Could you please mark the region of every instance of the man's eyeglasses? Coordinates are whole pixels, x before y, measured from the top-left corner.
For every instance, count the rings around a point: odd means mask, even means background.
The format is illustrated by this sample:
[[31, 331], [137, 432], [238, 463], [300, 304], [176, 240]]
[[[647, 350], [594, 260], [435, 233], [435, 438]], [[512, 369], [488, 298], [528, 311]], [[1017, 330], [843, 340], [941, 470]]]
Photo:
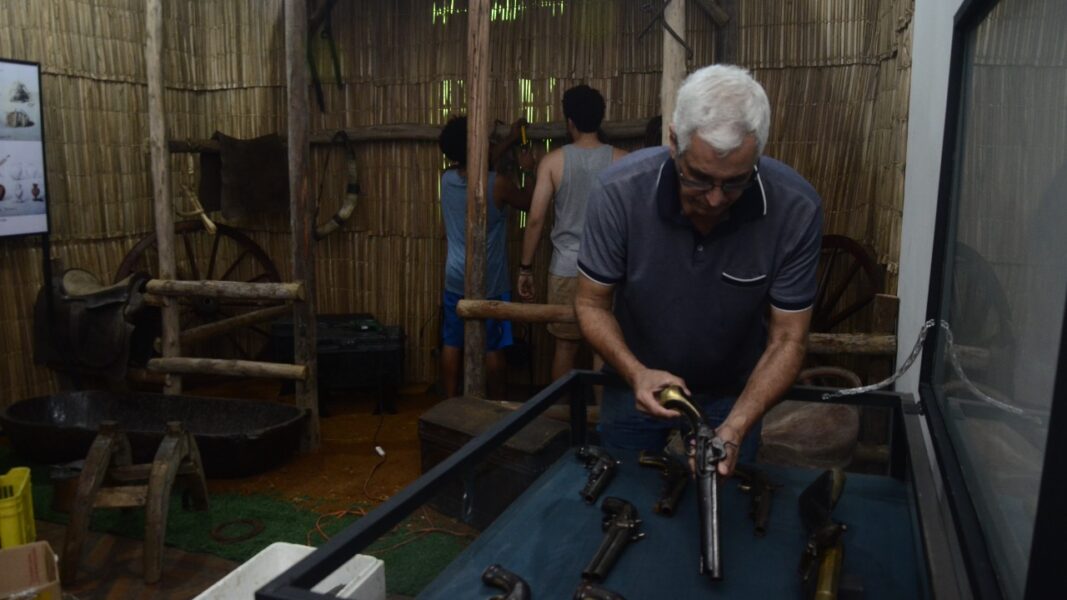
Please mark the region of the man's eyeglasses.
[[722, 182], [692, 179], [686, 176], [682, 171], [680, 161], [676, 161], [676, 169], [681, 186], [692, 192], [704, 194], [708, 193], [719, 187], [724, 195], [738, 194], [745, 191], [755, 183], [755, 177], [758, 170], [754, 167], [751, 172], [743, 176]]

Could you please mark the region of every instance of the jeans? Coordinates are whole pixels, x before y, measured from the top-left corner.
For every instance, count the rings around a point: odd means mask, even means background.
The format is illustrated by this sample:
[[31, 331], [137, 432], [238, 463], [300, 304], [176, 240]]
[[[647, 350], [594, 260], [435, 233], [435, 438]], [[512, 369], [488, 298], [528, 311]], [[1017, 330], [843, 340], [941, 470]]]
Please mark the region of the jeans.
[[[671, 429], [687, 430], [688, 424], [685, 418], [666, 420], [655, 418], [637, 410], [632, 389], [605, 385], [598, 428], [601, 438], [601, 445], [608, 449], [662, 451], [666, 443]], [[736, 400], [736, 396], [704, 394], [697, 393], [692, 398], [693, 403], [700, 407], [709, 425], [717, 428], [726, 419]], [[755, 462], [759, 444], [761, 425], [759, 421], [748, 433], [740, 445], [739, 462], [748, 463]]]

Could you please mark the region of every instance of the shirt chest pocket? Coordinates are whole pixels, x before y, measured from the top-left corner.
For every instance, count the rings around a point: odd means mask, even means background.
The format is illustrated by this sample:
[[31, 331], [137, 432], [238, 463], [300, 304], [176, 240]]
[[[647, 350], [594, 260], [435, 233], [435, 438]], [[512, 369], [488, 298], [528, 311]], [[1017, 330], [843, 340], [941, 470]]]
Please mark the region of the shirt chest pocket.
[[720, 280], [732, 288], [749, 289], [764, 288], [768, 281], [768, 276], [766, 272], [747, 270], [724, 269], [721, 273]]

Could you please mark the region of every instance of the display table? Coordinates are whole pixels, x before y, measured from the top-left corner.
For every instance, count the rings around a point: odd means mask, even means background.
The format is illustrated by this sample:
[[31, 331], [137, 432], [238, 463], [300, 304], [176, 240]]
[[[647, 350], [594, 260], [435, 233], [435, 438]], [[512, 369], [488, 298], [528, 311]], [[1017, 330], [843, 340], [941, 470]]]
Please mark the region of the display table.
[[[800, 598], [800, 584], [796, 569], [807, 538], [800, 521], [797, 504], [800, 493], [821, 471], [758, 465], [781, 488], [775, 491], [766, 537], [755, 537], [748, 513], [749, 496], [739, 490], [735, 479], [720, 486], [721, 543], [724, 579], [715, 583], [698, 574], [699, 534], [696, 487], [691, 480], [673, 517], [663, 517], [651, 511], [661, 489], [660, 471], [637, 466], [636, 453], [615, 453], [614, 457], [622, 461], [615, 478], [600, 499], [615, 495], [636, 505], [646, 538], [628, 546], [602, 585], [630, 600], [669, 598]], [[593, 556], [602, 539], [600, 507], [584, 504], [578, 493], [587, 478], [582, 464], [570, 450], [519, 498], [417, 597], [421, 600], [483, 600], [501, 592], [480, 582], [485, 567], [496, 562], [528, 581], [534, 598], [572, 598], [583, 568]], [[849, 474], [843, 494], [834, 512], [834, 520], [847, 524], [843, 572], [845, 579], [860, 583], [866, 600], [924, 597], [912, 508], [906, 483], [887, 477]]]
[[[694, 484], [688, 487], [674, 517], [664, 518], [651, 511], [661, 489], [660, 471], [637, 466], [635, 453], [616, 453], [622, 464], [616, 477], [601, 498], [615, 495], [636, 505], [647, 538], [628, 546], [602, 585], [630, 600], [705, 598], [801, 598], [798, 565], [807, 537], [800, 523], [797, 502], [800, 494], [821, 472], [759, 465], [780, 488], [776, 490], [766, 537], [756, 538], [748, 515], [749, 499], [732, 480], [723, 483], [720, 494], [721, 546], [724, 580], [712, 583], [697, 572], [699, 557], [699, 525]], [[907, 395], [883, 391], [828, 400], [887, 409], [890, 416], [889, 470], [895, 477], [849, 474], [833, 519], [846, 524], [841, 600], [854, 596], [869, 599], [928, 598], [959, 600], [973, 596], [957, 593], [961, 579], [954, 567], [957, 544], [938, 498], [936, 474], [924, 445], [920, 407]], [[483, 600], [503, 593], [481, 583], [481, 573], [495, 562], [527, 580], [535, 599], [571, 599], [581, 574], [602, 541], [600, 506], [586, 505], [578, 495], [588, 476], [571, 449], [553, 464], [421, 592], [419, 599]], [[587, 431], [586, 408], [594, 385], [620, 385], [618, 380], [607, 374], [573, 370], [482, 432], [419, 478], [256, 592], [256, 600], [309, 600], [327, 597], [308, 590], [459, 480], [465, 489], [464, 504], [473, 511], [482, 500], [473, 477], [499, 447], [565, 396], [571, 406], [570, 446], [584, 445]], [[788, 400], [827, 401], [825, 388], [796, 386], [787, 393]], [[861, 594], [846, 595], [847, 590], [860, 588]]]

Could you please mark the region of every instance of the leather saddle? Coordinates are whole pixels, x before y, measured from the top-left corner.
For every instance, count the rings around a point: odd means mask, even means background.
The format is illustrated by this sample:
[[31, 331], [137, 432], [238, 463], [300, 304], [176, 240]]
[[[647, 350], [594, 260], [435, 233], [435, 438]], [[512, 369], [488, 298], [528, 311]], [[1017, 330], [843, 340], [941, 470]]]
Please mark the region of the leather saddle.
[[[131, 356], [131, 347], [138, 326], [153, 320], [145, 319], [144, 284], [151, 277], [146, 273], [135, 273], [116, 283], [105, 286], [92, 272], [72, 267], [53, 278], [51, 289], [51, 303], [48, 298], [49, 286], [41, 287], [35, 305], [34, 323], [35, 339], [35, 362], [65, 371], [75, 370], [81, 373], [100, 376], [111, 381], [124, 381]], [[151, 332], [145, 332], [144, 338], [151, 336]]]

